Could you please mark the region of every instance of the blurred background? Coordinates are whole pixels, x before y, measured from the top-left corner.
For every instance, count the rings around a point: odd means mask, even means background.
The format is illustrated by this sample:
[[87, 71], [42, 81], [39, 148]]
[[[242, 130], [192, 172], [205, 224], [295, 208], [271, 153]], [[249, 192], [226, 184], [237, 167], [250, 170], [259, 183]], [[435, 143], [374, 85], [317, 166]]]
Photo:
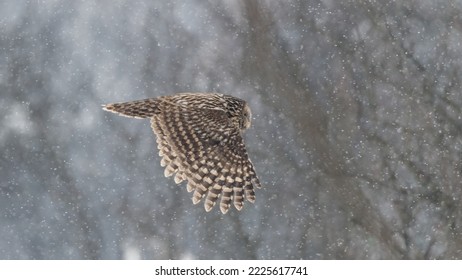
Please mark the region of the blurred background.
[[[373, 1], [290, 0], [232, 1], [114, 1], [2, 0], [0, 7], [0, 259], [455, 259], [462, 258], [462, 165], [462, 94], [462, 1], [441, 0]], [[217, 207], [207, 214], [201, 204], [194, 206], [184, 184], [177, 186], [171, 178], [165, 178], [149, 121], [124, 118], [101, 110], [101, 104], [174, 94], [178, 92], [219, 92], [248, 100], [254, 115], [252, 126], [245, 135], [248, 151], [264, 187], [258, 190], [256, 204], [247, 203], [241, 213], [233, 209], [223, 216]]]

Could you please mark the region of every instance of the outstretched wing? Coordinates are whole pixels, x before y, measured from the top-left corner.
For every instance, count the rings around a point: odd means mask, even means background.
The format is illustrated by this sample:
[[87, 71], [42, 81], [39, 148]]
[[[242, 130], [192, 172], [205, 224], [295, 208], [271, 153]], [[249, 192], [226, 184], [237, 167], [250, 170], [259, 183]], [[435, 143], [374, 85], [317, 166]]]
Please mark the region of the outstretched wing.
[[236, 209], [240, 210], [243, 206], [244, 198], [252, 203], [255, 199], [254, 187], [260, 188], [260, 184], [252, 164], [249, 159], [238, 127], [234, 126], [227, 116], [225, 111], [201, 108], [191, 108], [163, 100], [158, 105], [160, 112], [151, 118], [152, 127], [157, 137], [157, 141], [162, 159], [161, 164], [166, 167], [165, 172], [166, 177], [175, 174], [175, 182], [187, 181], [187, 191], [194, 191], [193, 200], [195, 204], [205, 197], [205, 211], [210, 211], [221, 195], [220, 209], [223, 213], [227, 213], [232, 200]]

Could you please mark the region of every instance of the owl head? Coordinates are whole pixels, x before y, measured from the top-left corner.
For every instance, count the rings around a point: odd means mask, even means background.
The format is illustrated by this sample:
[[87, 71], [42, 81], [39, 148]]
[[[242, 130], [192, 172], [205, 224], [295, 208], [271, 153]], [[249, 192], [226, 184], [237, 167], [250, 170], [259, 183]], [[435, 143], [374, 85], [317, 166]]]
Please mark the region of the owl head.
[[251, 125], [251, 116], [252, 118], [250, 107], [246, 104], [248, 103], [244, 102], [244, 107], [242, 111], [241, 121], [239, 125], [242, 131], [249, 128]]
[[245, 101], [228, 95], [224, 95], [226, 111], [231, 121], [236, 124], [236, 126], [240, 128], [241, 132], [249, 128], [251, 124], [251, 112], [250, 108]]

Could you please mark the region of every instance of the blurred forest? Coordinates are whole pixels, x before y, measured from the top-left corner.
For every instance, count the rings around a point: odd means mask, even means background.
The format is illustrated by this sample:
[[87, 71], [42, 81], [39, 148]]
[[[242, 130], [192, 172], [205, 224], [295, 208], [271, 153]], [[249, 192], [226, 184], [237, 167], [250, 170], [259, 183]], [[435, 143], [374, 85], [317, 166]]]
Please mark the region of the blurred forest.
[[[0, 4], [0, 147], [0, 258], [7, 259], [456, 259], [462, 258], [462, 150], [462, 45], [462, 1], [441, 0], [369, 1], [296, 0], [224, 1], [113, 1], [3, 0]], [[207, 214], [202, 203], [194, 206], [184, 184], [177, 186], [171, 178], [165, 178], [149, 121], [123, 118], [101, 110], [101, 104], [174, 94], [178, 92], [222, 92], [247, 100], [253, 111], [253, 124], [245, 135], [248, 151], [264, 187], [257, 191], [257, 202], [222, 215], [217, 207]]]

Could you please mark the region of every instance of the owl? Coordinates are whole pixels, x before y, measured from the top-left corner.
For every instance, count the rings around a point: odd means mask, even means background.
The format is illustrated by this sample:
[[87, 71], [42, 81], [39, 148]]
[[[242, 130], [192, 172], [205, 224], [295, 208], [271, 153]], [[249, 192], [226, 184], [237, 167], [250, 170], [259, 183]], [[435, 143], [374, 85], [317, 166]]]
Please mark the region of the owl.
[[204, 198], [204, 207], [208, 213], [219, 200], [220, 209], [223, 214], [227, 213], [232, 202], [236, 210], [241, 210], [245, 200], [253, 203], [255, 199], [254, 189], [262, 187], [247, 153], [242, 134], [251, 124], [251, 110], [245, 101], [229, 95], [214, 93], [182, 93], [174, 95], [128, 102], [103, 105], [103, 109], [123, 116], [137, 118], [150, 118], [152, 128], [157, 139], [157, 144], [161, 161], [161, 166], [165, 167], [165, 177], [173, 176], [176, 183], [186, 182], [188, 192], [193, 192], [192, 200], [195, 205]]

